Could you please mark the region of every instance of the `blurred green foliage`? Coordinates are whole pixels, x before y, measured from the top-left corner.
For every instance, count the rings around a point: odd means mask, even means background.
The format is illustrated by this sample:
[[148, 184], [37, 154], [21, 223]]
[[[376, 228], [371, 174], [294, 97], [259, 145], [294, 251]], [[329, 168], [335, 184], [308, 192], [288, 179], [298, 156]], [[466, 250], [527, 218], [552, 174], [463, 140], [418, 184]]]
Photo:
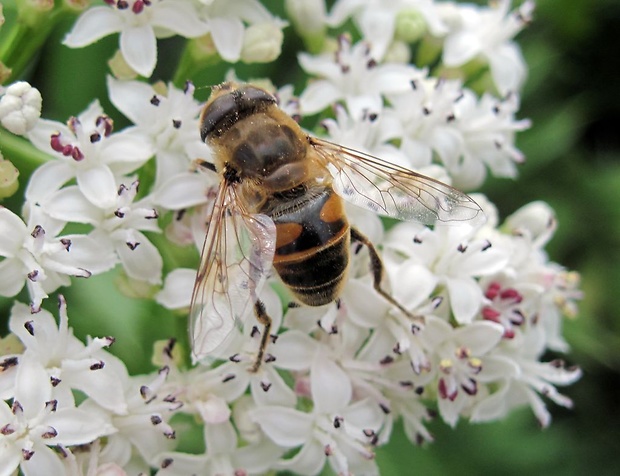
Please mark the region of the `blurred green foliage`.
[[[385, 475], [502, 474], [582, 475], [594, 471], [599, 475], [620, 475], [620, 133], [618, 127], [620, 112], [620, 3], [616, 0], [539, 0], [533, 24], [518, 37], [530, 69], [520, 116], [532, 118], [533, 128], [519, 135], [518, 144], [528, 157], [516, 181], [489, 178], [483, 190], [498, 207], [503, 218], [532, 200], [546, 200], [557, 212], [560, 227], [547, 249], [552, 260], [581, 273], [585, 296], [577, 319], [565, 322], [565, 335], [573, 350], [565, 359], [584, 368], [584, 376], [578, 383], [562, 391], [574, 400], [575, 408], [568, 411], [549, 404], [555, 419], [550, 428], [541, 432], [528, 408], [513, 414], [506, 421], [482, 425], [459, 424], [455, 431], [436, 421], [430, 425], [437, 441], [425, 448], [413, 447], [399, 429], [389, 445], [379, 450], [378, 458]], [[79, 280], [67, 291], [71, 323], [80, 339], [90, 335], [114, 335], [118, 340], [113, 348], [133, 373], [149, 371], [151, 349], [143, 348], [144, 342], [185, 334], [185, 320], [172, 317], [164, 324], [151, 318], [166, 312], [155, 304], [124, 297], [114, 288], [114, 274]], [[117, 46], [116, 35], [83, 49], [71, 50], [61, 45], [62, 37], [74, 20], [69, 18], [56, 28], [25, 75], [44, 95], [44, 117], [63, 121], [84, 109], [96, 97], [121, 129], [126, 123], [106, 99], [105, 77], [108, 59]], [[237, 67], [239, 77], [269, 76], [277, 85], [301, 82], [294, 55], [300, 46], [298, 39], [288, 30], [282, 57], [273, 65]], [[169, 81], [184, 42], [174, 39], [160, 41], [159, 62], [154, 78]], [[221, 64], [193, 80], [198, 87], [221, 81], [229, 65]], [[7, 317], [12, 300], [0, 299], [0, 312]], [[198, 89], [197, 97], [204, 99], [209, 89]], [[55, 313], [53, 303], [46, 306]]]

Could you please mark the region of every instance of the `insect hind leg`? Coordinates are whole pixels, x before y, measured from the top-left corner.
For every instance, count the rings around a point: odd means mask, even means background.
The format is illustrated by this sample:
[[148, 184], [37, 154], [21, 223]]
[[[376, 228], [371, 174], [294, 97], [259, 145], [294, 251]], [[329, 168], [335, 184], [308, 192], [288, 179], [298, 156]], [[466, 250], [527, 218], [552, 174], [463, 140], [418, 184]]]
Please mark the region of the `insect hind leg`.
[[384, 266], [376, 248], [372, 242], [356, 228], [351, 227], [351, 240], [356, 241], [367, 247], [369, 252], [370, 260], [370, 266], [373, 277], [373, 284], [375, 291], [391, 304], [397, 308], [406, 316], [413, 321], [420, 323], [424, 322], [423, 316], [413, 314], [404, 307], [381, 287], [384, 274]]
[[254, 313], [258, 322], [263, 325], [263, 330], [258, 351], [254, 362], [249, 371], [255, 374], [260, 368], [265, 355], [265, 352], [269, 342], [272, 320], [266, 311], [264, 303], [259, 299], [257, 299], [254, 305]]

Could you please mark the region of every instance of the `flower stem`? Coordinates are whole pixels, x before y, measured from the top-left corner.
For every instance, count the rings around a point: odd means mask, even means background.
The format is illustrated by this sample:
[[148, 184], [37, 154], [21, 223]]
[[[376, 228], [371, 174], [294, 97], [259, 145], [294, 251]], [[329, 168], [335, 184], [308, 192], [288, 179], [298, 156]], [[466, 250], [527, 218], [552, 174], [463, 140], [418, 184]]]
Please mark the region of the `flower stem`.
[[20, 12], [12, 25], [5, 24], [4, 28], [9, 30], [0, 44], [0, 62], [11, 70], [6, 82], [13, 82], [22, 75], [32, 59], [41, 49], [49, 35], [62, 17], [69, 11], [62, 8], [54, 8], [54, 10], [37, 12], [32, 11]]
[[2, 130], [0, 133], [0, 149], [7, 159], [11, 161], [19, 171], [21, 179], [26, 181], [35, 169], [47, 161], [51, 160], [50, 156], [35, 148], [29, 141], [25, 139]]
[[207, 67], [212, 66], [221, 62], [221, 58], [217, 53], [215, 49], [211, 44], [210, 35], [205, 37], [189, 40], [186, 44], [184, 48], [172, 81], [177, 88], [183, 88], [187, 80], [194, 77], [199, 72]]

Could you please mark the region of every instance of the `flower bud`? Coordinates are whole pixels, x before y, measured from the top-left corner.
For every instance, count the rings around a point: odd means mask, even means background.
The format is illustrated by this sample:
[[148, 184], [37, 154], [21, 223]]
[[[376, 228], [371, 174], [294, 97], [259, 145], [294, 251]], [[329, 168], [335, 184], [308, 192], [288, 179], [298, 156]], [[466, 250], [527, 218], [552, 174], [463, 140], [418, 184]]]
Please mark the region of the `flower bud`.
[[552, 233], [556, 227], [556, 220], [554, 211], [548, 204], [542, 201], [534, 201], [522, 207], [506, 219], [506, 224], [512, 232], [522, 233], [527, 232], [532, 239], [536, 239], [539, 237], [544, 237]]
[[401, 41], [394, 41], [389, 46], [383, 60], [386, 63], [393, 63], [406, 64], [410, 62], [411, 57], [411, 53], [409, 47], [405, 42]]
[[40, 116], [42, 103], [41, 93], [26, 82], [20, 81], [9, 86], [0, 100], [0, 122], [6, 129], [15, 134], [20, 135], [24, 135], [33, 128]]
[[408, 10], [404, 10], [397, 15], [394, 35], [395, 39], [403, 41], [407, 43], [412, 43], [418, 41], [426, 34], [427, 28], [426, 22], [420, 11], [413, 9]]
[[48, 14], [54, 7], [54, 0], [18, 0], [16, 3], [18, 8], [19, 20], [29, 26], [34, 28], [38, 26], [42, 20], [49, 16]]
[[19, 180], [18, 182], [19, 173], [18, 169], [8, 160], [3, 160], [0, 156], [0, 199], [2, 199], [13, 195], [17, 190], [19, 186]]
[[80, 12], [86, 9], [90, 4], [89, 0], [64, 0], [63, 4], [68, 7], [69, 10], [76, 12]]
[[245, 31], [241, 56], [241, 60], [246, 63], [264, 63], [273, 61], [280, 55], [283, 38], [283, 34], [281, 29], [276, 23], [269, 22], [250, 25]]
[[307, 36], [322, 35], [325, 29], [326, 21], [325, 3], [324, 0], [286, 0], [285, 4], [288, 15], [291, 19], [296, 29], [301, 36]]
[[125, 80], [132, 80], [138, 78], [138, 73], [127, 63], [120, 50], [117, 50], [112, 58], [108, 61], [108, 65], [110, 68], [113, 75], [116, 79]]
[[124, 273], [119, 273], [115, 279], [115, 283], [120, 292], [124, 295], [131, 298], [152, 298], [158, 290], [157, 286], [151, 284], [146, 281], [136, 279], [128, 276]]

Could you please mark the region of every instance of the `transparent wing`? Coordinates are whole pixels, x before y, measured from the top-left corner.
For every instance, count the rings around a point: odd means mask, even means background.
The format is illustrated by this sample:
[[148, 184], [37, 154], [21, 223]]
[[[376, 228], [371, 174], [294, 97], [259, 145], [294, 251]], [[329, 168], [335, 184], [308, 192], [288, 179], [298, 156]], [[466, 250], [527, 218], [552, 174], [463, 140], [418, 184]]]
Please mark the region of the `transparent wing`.
[[484, 215], [480, 207], [474, 200], [464, 193], [439, 181], [387, 162], [370, 155], [314, 137], [309, 137], [309, 141], [319, 155], [324, 160], [333, 177], [333, 189], [344, 199], [358, 206], [401, 220], [414, 220], [424, 224], [432, 224], [442, 222], [479, 220], [484, 221]]
[[221, 344], [233, 329], [237, 320], [242, 320], [252, 308], [271, 268], [275, 246], [275, 226], [272, 220], [264, 215], [251, 215], [241, 208], [235, 198], [235, 189], [223, 181], [217, 193], [211, 218], [208, 224], [199, 267], [192, 295], [190, 315], [190, 334], [193, 358], [197, 360], [202, 359]]

